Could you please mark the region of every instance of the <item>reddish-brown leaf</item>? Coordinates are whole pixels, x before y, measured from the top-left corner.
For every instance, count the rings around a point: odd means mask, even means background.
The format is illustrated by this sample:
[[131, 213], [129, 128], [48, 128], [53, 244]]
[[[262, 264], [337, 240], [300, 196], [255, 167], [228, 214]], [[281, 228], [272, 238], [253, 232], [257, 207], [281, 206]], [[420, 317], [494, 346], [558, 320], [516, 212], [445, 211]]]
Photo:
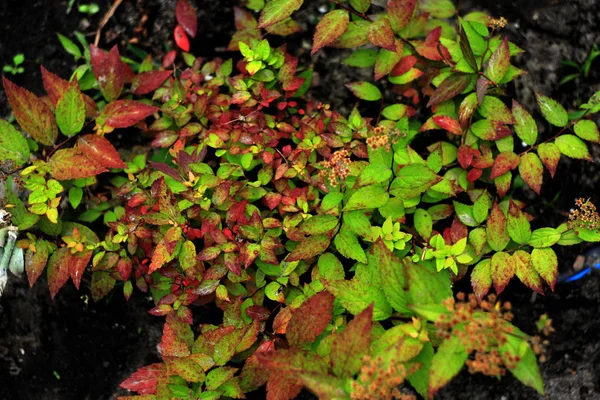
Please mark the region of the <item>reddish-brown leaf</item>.
[[471, 147], [469, 146], [464, 145], [460, 145], [457, 151], [457, 157], [458, 161], [462, 168], [466, 170], [471, 164], [472, 161], [474, 156], [474, 152], [473, 152]]
[[412, 18], [413, 13], [417, 2], [417, 0], [387, 0], [387, 11], [391, 26], [394, 31], [397, 32], [404, 28], [408, 24]]
[[92, 256], [92, 250], [87, 250], [81, 253], [71, 254], [69, 256], [69, 273], [72, 280], [76, 288], [79, 290], [81, 280], [84, 272]]
[[490, 177], [492, 179], [494, 179], [514, 169], [518, 166], [520, 161], [520, 157], [511, 151], [506, 151], [499, 154], [495, 159], [492, 169]]
[[367, 37], [372, 44], [379, 47], [386, 49], [392, 52], [396, 52], [396, 46], [394, 37], [394, 33], [390, 24], [389, 20], [385, 18], [381, 18], [376, 21], [370, 24], [367, 33]]
[[118, 100], [107, 104], [101, 111], [100, 116], [104, 121], [104, 125], [105, 125], [115, 128], [124, 128], [132, 126], [159, 110], [157, 107], [151, 106], [141, 102], [133, 100]]
[[474, 182], [482, 176], [483, 171], [482, 169], [474, 168], [470, 170], [467, 175], [467, 181], [470, 182]]
[[505, 36], [502, 42], [496, 49], [490, 58], [486, 69], [485, 70], [485, 75], [494, 82], [496, 83], [500, 82], [507, 72], [510, 65], [510, 53], [509, 49], [508, 38]]
[[480, 302], [489, 291], [492, 285], [491, 270], [491, 264], [490, 259], [484, 259], [477, 264], [471, 273], [471, 284], [473, 288], [474, 293]]
[[372, 324], [372, 320], [374, 304], [371, 304], [351, 321], [341, 332], [337, 334], [332, 344], [330, 357], [334, 373], [340, 377], [351, 377], [359, 371], [362, 364], [361, 360], [364, 355], [368, 354], [370, 345]]
[[436, 89], [431, 96], [427, 104], [427, 107], [431, 107], [438, 104], [451, 99], [461, 93], [467, 86], [471, 80], [471, 76], [467, 74], [456, 73], [447, 77]]
[[49, 160], [49, 166], [53, 177], [59, 180], [64, 180], [82, 178], [94, 176], [107, 171], [107, 169], [90, 159], [77, 148], [71, 148], [67, 149], [61, 149], [56, 151]]
[[531, 255], [525, 251], [521, 250], [518, 250], [512, 255], [515, 262], [515, 273], [519, 280], [531, 289], [543, 295], [544, 294], [541, 277], [534, 268], [531, 262]]
[[510, 189], [511, 185], [512, 177], [512, 172], [509, 171], [504, 174], [494, 179], [494, 183], [499, 197], [503, 198]]
[[413, 68], [417, 61], [417, 58], [413, 55], [407, 55], [400, 60], [394, 67], [391, 72], [391, 77], [399, 76], [404, 74]]
[[58, 129], [54, 115], [48, 105], [42, 100], [29, 91], [15, 84], [4, 77], [1, 77], [8, 101], [16, 119], [23, 130], [30, 135], [36, 141], [44, 145], [49, 146], [54, 144], [58, 135]]
[[450, 132], [456, 135], [462, 135], [462, 129], [458, 121], [448, 116], [442, 115], [432, 117], [434, 122], [441, 128]]
[[486, 235], [489, 246], [495, 251], [500, 252], [507, 246], [510, 241], [510, 238], [506, 228], [506, 217], [496, 202], [492, 206], [487, 222], [486, 231]]
[[150, 71], [141, 73], [136, 75], [133, 80], [131, 87], [132, 92], [137, 95], [142, 95], [147, 94], [154, 91], [161, 86], [164, 81], [172, 74], [173, 71], [167, 70], [165, 71]]
[[121, 277], [121, 279], [125, 281], [128, 280], [132, 270], [132, 260], [128, 258], [120, 258], [117, 264], [117, 271]]
[[163, 357], [186, 357], [190, 355], [190, 350], [187, 345], [185, 341], [174, 327], [173, 327], [168, 323], [164, 323], [163, 334], [161, 342], [159, 345], [159, 351]]
[[53, 299], [62, 286], [69, 280], [69, 264], [71, 260], [70, 248], [59, 248], [50, 257], [47, 270], [48, 282], [51, 298]]
[[448, 51], [439, 41], [441, 34], [441, 27], [437, 27], [428, 33], [426, 39], [423, 41], [419, 41], [414, 44], [415, 48], [420, 55], [430, 60], [437, 61], [448, 60], [452, 58]]
[[76, 147], [89, 158], [99, 165], [106, 168], [126, 168], [125, 162], [124, 164], [113, 145], [103, 136], [94, 134], [88, 134], [78, 137]]
[[235, 6], [233, 7], [234, 13], [234, 22], [237, 30], [240, 31], [246, 29], [255, 29], [257, 25], [257, 22], [253, 15], [250, 11], [240, 7]]
[[165, 370], [165, 365], [162, 363], [156, 363], [143, 367], [139, 368], [136, 372], [131, 375], [124, 381], [120, 385], [121, 388], [136, 392], [141, 395], [148, 394], [155, 394], [158, 380], [163, 374]]
[[308, 259], [316, 256], [324, 252], [328, 247], [330, 243], [330, 238], [326, 235], [322, 234], [309, 237], [300, 242], [288, 256], [286, 260], [290, 262], [295, 261]]
[[503, 291], [506, 286], [515, 274], [515, 262], [510, 254], [503, 252], [498, 252], [493, 255], [491, 261], [491, 277], [495, 290], [498, 295]]
[[347, 11], [338, 9], [329, 12], [320, 20], [315, 29], [313, 40], [313, 47], [311, 53], [311, 55], [315, 53], [323, 47], [333, 42], [345, 32], [349, 23], [349, 15]]
[[48, 259], [50, 251], [49, 245], [46, 241], [39, 239], [35, 244], [36, 251], [34, 252], [30, 249], [27, 250], [25, 257], [25, 267], [30, 286], [31, 288], [39, 276], [40, 276], [47, 264]]
[[334, 300], [334, 296], [326, 290], [311, 297], [307, 300], [296, 310], [292, 314], [291, 319], [287, 327], [286, 336], [290, 345], [296, 347], [300, 348], [306, 344], [313, 342], [323, 331], [331, 321]]
[[531, 189], [535, 191], [538, 195], [540, 194], [543, 180], [543, 168], [542, 163], [537, 155], [533, 152], [529, 152], [521, 156], [521, 160], [519, 166], [519, 173], [523, 179], [528, 185]]
[[100, 89], [105, 99], [109, 102], [118, 98], [122, 91], [125, 81], [125, 73], [118, 49], [116, 45], [107, 53], [92, 44], [90, 48], [91, 63], [93, 72], [97, 80]]
[[543, 164], [548, 170], [553, 179], [557, 166], [561, 156], [561, 153], [557, 146], [553, 143], [543, 143], [538, 146], [538, 154], [540, 159]]
[[485, 146], [486, 145], [481, 145], [479, 151], [480, 149], [480, 154], [475, 156], [472, 162], [472, 166], [476, 168], [483, 169], [488, 168], [492, 166], [494, 161], [492, 153], [489, 147]]
[[187, 34], [193, 38], [196, 36], [197, 30], [197, 18], [196, 11], [188, 0], [178, 0], [176, 7], [176, 19], [179, 25], [181, 25]]
[[[62, 96], [64, 92], [68, 89], [69, 82], [50, 72], [41, 65], [41, 71], [44, 87], [52, 104], [55, 105]], [[97, 112], [97, 107], [95, 101], [89, 96], [83, 93], [82, 94], [86, 107], [86, 117], [91, 118], [95, 116]]]

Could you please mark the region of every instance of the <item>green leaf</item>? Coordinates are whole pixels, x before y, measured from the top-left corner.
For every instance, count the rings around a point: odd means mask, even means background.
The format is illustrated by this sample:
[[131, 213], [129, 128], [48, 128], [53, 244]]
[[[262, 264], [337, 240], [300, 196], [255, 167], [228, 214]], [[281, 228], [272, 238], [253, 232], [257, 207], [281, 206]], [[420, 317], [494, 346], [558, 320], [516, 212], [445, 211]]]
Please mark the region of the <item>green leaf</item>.
[[375, 184], [382, 183], [388, 181], [392, 176], [392, 172], [390, 168], [378, 163], [376, 164], [371, 163], [367, 167], [363, 169], [357, 180], [355, 185], [360, 187]]
[[531, 261], [534, 268], [539, 274], [548, 284], [553, 291], [554, 289], [558, 272], [558, 262], [556, 254], [551, 248], [535, 248], [531, 254]]
[[557, 146], [553, 143], [543, 143], [538, 146], [538, 154], [541, 161], [551, 174], [551, 177], [554, 177], [558, 163], [561, 157], [561, 153]]
[[389, 195], [385, 187], [378, 185], [370, 185], [359, 189], [352, 194], [344, 208], [344, 211], [368, 209], [376, 208], [384, 206], [387, 202], [389, 198]]
[[382, 115], [386, 118], [390, 120], [396, 121], [402, 118], [406, 113], [406, 106], [403, 104], [391, 104], [393, 105], [386, 106], [382, 111]]
[[316, 256], [324, 252], [328, 248], [330, 243], [330, 239], [327, 235], [319, 234], [320, 235], [311, 236], [301, 241], [287, 257], [286, 260], [289, 262], [308, 259]]
[[266, 28], [286, 19], [295, 11], [299, 9], [303, 3], [303, 0], [270, 0], [262, 10], [257, 28]]
[[597, 143], [600, 143], [600, 133], [597, 125], [594, 121], [590, 120], [579, 120], [574, 126], [574, 131], [576, 135], [585, 140]]
[[345, 84], [345, 86], [357, 97], [363, 100], [368, 101], [376, 101], [381, 99], [382, 95], [379, 89], [374, 85], [368, 82], [365, 81], [353, 82]]
[[477, 264], [471, 273], [471, 284], [473, 288], [474, 293], [480, 302], [489, 291], [492, 285], [491, 268], [491, 259], [484, 259]]
[[510, 53], [509, 49], [508, 38], [504, 37], [503, 41], [498, 46], [490, 58], [485, 72], [486, 77], [490, 79], [495, 83], [499, 83], [507, 72], [510, 65]]
[[343, 198], [343, 194], [340, 192], [331, 192], [333, 193], [328, 193], [323, 199], [321, 203], [321, 206], [324, 211], [327, 211], [332, 209], [340, 204]]
[[68, 196], [70, 204], [74, 209], [78, 207], [78, 206], [81, 202], [83, 195], [83, 189], [75, 186], [74, 186], [69, 189], [69, 191]]
[[350, 4], [354, 9], [360, 13], [365, 13], [369, 8], [371, 4], [371, 0], [350, 0]]
[[568, 123], [568, 115], [565, 109], [555, 100], [543, 95], [536, 92], [536, 99], [541, 112], [545, 119], [551, 124], [560, 127], [565, 127]]
[[440, 177], [424, 165], [418, 164], [411, 164], [401, 168], [391, 185], [390, 189], [390, 193], [397, 197], [404, 199], [404, 200], [416, 197], [428, 190], [431, 187], [443, 179]]
[[319, 257], [318, 264], [318, 268], [320, 275], [320, 277], [326, 280], [344, 280], [345, 272], [342, 264], [338, 258], [334, 254], [330, 253], [324, 253]]
[[482, 116], [491, 120], [499, 121], [505, 124], [515, 124], [516, 121], [511, 112], [505, 104], [499, 99], [497, 97], [486, 95], [478, 109]]
[[352, 315], [357, 315], [374, 302], [373, 316], [373, 320], [378, 321], [387, 319], [392, 313], [392, 308], [386, 299], [380, 288], [372, 284], [363, 282], [353, 278], [351, 281], [345, 280], [334, 281], [325, 283], [326, 288], [334, 295], [341, 305], [347, 309]]
[[495, 121], [487, 119], [482, 119], [477, 121], [471, 125], [471, 132], [476, 136], [484, 140], [488, 140], [492, 141], [504, 138], [510, 136], [511, 132], [503, 123], [499, 121]]
[[59, 128], [64, 135], [71, 137], [80, 132], [85, 122], [86, 108], [84, 100], [76, 81], [70, 82], [68, 88], [57, 101], [55, 113], [56, 115], [56, 121]]
[[[388, 19], [384, 18], [381, 18], [371, 23], [367, 31], [367, 37], [372, 44], [387, 50], [390, 52], [396, 53], [396, 48], [393, 30]], [[397, 63], [399, 60], [400, 56], [398, 55]]]
[[337, 9], [331, 11], [324, 15], [317, 25], [315, 29], [313, 40], [313, 48], [310, 55], [312, 55], [325, 46], [333, 42], [343, 34], [347, 28], [349, 23], [349, 16], [348, 11], [341, 9]]
[[336, 247], [340, 254], [347, 258], [355, 260], [363, 263], [367, 263], [367, 259], [366, 255], [359, 242], [355, 234], [348, 230], [343, 229], [334, 237], [334, 243]]
[[514, 275], [516, 267], [514, 260], [510, 254], [503, 252], [497, 252], [492, 256], [491, 263], [491, 277], [495, 290], [498, 295], [502, 292]]
[[354, 67], [365, 68], [370, 67], [375, 64], [378, 52], [373, 49], [359, 49], [351, 53], [342, 63]]
[[531, 231], [530, 224], [525, 215], [521, 211], [517, 205], [511, 199], [509, 207], [507, 223], [507, 228], [509, 235], [516, 243], [520, 244], [524, 244], [528, 242], [531, 236]]
[[82, 58], [82, 54], [80, 50], [76, 44], [66, 37], [64, 36], [59, 33], [57, 33], [58, 38], [62, 45], [64, 49], [76, 59]]
[[479, 225], [486, 220], [488, 216], [490, 210], [492, 206], [492, 201], [491, 197], [487, 191], [484, 191], [475, 202], [473, 206], [473, 216]]
[[521, 160], [519, 166], [519, 173], [523, 179], [531, 189], [535, 191], [538, 195], [540, 194], [543, 180], [543, 168], [542, 163], [537, 154], [530, 152], [525, 154], [521, 155]]
[[557, 146], [561, 153], [568, 157], [578, 159], [584, 159], [589, 161], [593, 161], [591, 157], [586, 144], [581, 139], [576, 136], [568, 134], [563, 134], [565, 135], [561, 135], [555, 139], [555, 145]]
[[543, 396], [544, 393], [543, 381], [539, 371], [536, 357], [533, 351], [527, 342], [523, 339], [510, 335], [506, 335], [507, 341], [505, 345], [501, 347], [501, 354], [506, 364], [508, 353], [512, 356], [517, 356], [520, 360], [514, 368], [509, 368], [512, 374], [520, 381], [524, 384], [534, 389]]
[[343, 220], [346, 226], [353, 232], [359, 236], [364, 237], [371, 237], [371, 223], [369, 217], [367, 217], [363, 211], [356, 210], [356, 211], [345, 212], [343, 215]]
[[515, 274], [518, 278], [522, 282], [531, 289], [543, 295], [544, 293], [542, 285], [542, 281], [538, 273], [533, 267], [531, 263], [531, 255], [525, 251], [521, 250], [517, 250], [513, 255], [513, 259], [515, 263]]
[[408, 306], [410, 299], [407, 289], [406, 266], [408, 259], [400, 260], [389, 250], [382, 240], [378, 240], [372, 247], [368, 254], [369, 262], [380, 267], [379, 268], [381, 287], [388, 301], [395, 311], [402, 313], [410, 314], [411, 310]]
[[528, 240], [527, 245], [531, 246], [535, 248], [542, 248], [549, 247], [557, 243], [561, 237], [561, 235], [556, 229], [547, 227], [534, 230], [531, 235], [530, 239]]
[[425, 210], [419, 208], [415, 211], [414, 218], [414, 224], [415, 228], [420, 235], [427, 241], [428, 241], [431, 236], [433, 223], [431, 215]]
[[528, 145], [533, 146], [537, 140], [538, 130], [537, 125], [535, 121], [528, 111], [523, 108], [517, 101], [513, 99], [512, 104], [512, 113], [514, 118], [516, 122], [514, 126], [515, 131], [520, 139]]
[[414, 263], [408, 258], [404, 258], [403, 261], [404, 266], [408, 273], [408, 283], [411, 305], [420, 305], [439, 304], [445, 299], [452, 297], [452, 286], [448, 270], [444, 270], [437, 272], [434, 262], [419, 263], [419, 264]]
[[455, 336], [451, 337], [443, 341], [433, 357], [430, 371], [428, 392], [431, 399], [437, 391], [451, 380], [455, 376], [459, 373], [467, 359], [468, 354], [459, 337]]
[[15, 166], [20, 167], [29, 161], [30, 151], [27, 141], [22, 134], [15, 129], [11, 124], [4, 120], [0, 120], [0, 161], [5, 162], [10, 160], [14, 162]]
[[478, 225], [478, 223], [473, 214], [473, 206], [467, 205], [454, 201], [453, 203], [456, 215], [462, 223], [468, 226], [474, 227]]
[[316, 215], [304, 221], [299, 227], [300, 232], [309, 235], [313, 235], [322, 234], [327, 232], [335, 228], [339, 222], [338, 218], [332, 215]]

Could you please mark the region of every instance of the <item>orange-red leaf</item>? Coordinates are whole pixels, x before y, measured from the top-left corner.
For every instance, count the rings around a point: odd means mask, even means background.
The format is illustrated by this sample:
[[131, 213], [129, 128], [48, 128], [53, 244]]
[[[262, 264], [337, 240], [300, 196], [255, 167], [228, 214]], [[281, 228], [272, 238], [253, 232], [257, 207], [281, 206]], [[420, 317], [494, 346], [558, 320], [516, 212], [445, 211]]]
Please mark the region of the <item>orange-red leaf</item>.
[[59, 180], [64, 180], [82, 178], [94, 176], [107, 171], [107, 169], [96, 163], [76, 148], [71, 148], [67, 149], [61, 149], [56, 151], [49, 160], [49, 166], [53, 177]]
[[159, 345], [159, 351], [163, 357], [186, 357], [190, 355], [190, 350], [188, 346], [183, 337], [178, 333], [177, 329], [175, 329], [169, 323], [165, 323], [163, 330], [163, 334], [161, 342]]
[[371, 23], [367, 31], [367, 37], [372, 44], [379, 47], [386, 49], [392, 52], [396, 52], [396, 46], [394, 37], [394, 33], [390, 24], [389, 20], [385, 18], [381, 18], [374, 22]]
[[53, 114], [49, 106], [42, 100], [29, 91], [15, 84], [4, 77], [1, 77], [7, 98], [15, 117], [21, 128], [35, 140], [43, 145], [50, 146], [54, 144], [58, 135], [58, 128]]
[[71, 261], [71, 257], [70, 249], [66, 248], [59, 248], [50, 257], [47, 270], [48, 282], [51, 298], [53, 299], [62, 286], [68, 281], [70, 275], [69, 270], [69, 265]]
[[387, 0], [387, 11], [391, 26], [394, 31], [397, 32], [405, 27], [409, 23], [412, 18], [413, 13], [417, 2], [417, 0]]
[[499, 154], [495, 159], [492, 169], [490, 178], [494, 179], [504, 174], [509, 171], [514, 169], [518, 166], [520, 161], [520, 157], [511, 151], [506, 151]]
[[349, 15], [347, 11], [338, 9], [328, 12], [319, 22], [316, 27], [313, 39], [313, 48], [311, 52], [311, 55], [315, 53], [323, 47], [333, 42], [345, 32], [349, 23]]
[[124, 164], [119, 155], [114, 147], [105, 137], [94, 134], [86, 134], [88, 135], [79, 136], [76, 145], [79, 150], [89, 158], [99, 165], [106, 168], [126, 168], [125, 162]]
[[326, 290], [313, 296], [304, 302], [298, 309], [293, 312], [292, 317], [287, 327], [286, 333], [286, 337], [291, 346], [300, 347], [312, 342], [320, 335], [327, 326], [331, 320], [334, 300], [334, 296]]
[[159, 110], [157, 107], [151, 106], [141, 102], [133, 100], [117, 100], [106, 105], [102, 110], [100, 115], [104, 120], [104, 125], [105, 125], [115, 128], [124, 128], [132, 126]]
[[174, 38], [176, 43], [178, 47], [187, 52], [190, 50], [190, 43], [188, 38], [184, 30], [181, 26], [182, 25], [177, 25], [174, 30]]
[[167, 70], [165, 71], [150, 71], [141, 73], [136, 75], [133, 80], [131, 87], [132, 92], [137, 95], [142, 95], [147, 94], [152, 92], [161, 86], [164, 81], [172, 74], [173, 71]]
[[165, 365], [161, 363], [156, 363], [140, 368], [128, 378], [120, 384], [121, 388], [136, 392], [141, 395], [148, 394], [155, 394], [158, 380], [163, 374], [165, 370]]
[[92, 250], [87, 250], [82, 253], [70, 254], [69, 259], [69, 274], [76, 288], [79, 289], [81, 280], [84, 272], [91, 258], [92, 254]]
[[515, 262], [510, 254], [503, 252], [498, 252], [493, 255], [491, 261], [491, 276], [494, 287], [497, 294], [500, 294], [515, 274]]
[[179, 25], [184, 29], [187, 34], [193, 38], [196, 36], [197, 30], [197, 18], [196, 11], [189, 1], [190, 0], [178, 0], [176, 7], [176, 18]]
[[35, 247], [36, 251], [34, 252], [30, 249], [27, 250], [25, 257], [25, 266], [30, 287], [32, 287], [36, 280], [40, 276], [47, 264], [48, 259], [50, 251], [49, 244], [45, 241], [40, 239], [35, 243]]
[[450, 132], [456, 135], [462, 135], [462, 129], [458, 121], [448, 116], [441, 115], [439, 116], [434, 116], [433, 119], [436, 124], [441, 128]]
[[118, 98], [122, 91], [125, 81], [125, 73], [118, 49], [116, 45], [107, 53], [94, 45], [90, 45], [90, 52], [92, 68], [94, 74], [97, 80], [100, 90], [105, 98], [109, 102]]

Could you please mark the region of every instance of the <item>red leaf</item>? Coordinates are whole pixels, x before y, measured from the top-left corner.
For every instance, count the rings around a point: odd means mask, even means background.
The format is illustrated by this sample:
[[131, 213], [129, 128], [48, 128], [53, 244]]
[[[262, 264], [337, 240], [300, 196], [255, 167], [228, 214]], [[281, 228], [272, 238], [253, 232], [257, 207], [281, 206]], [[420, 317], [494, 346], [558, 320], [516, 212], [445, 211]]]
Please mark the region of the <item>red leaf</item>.
[[278, 207], [281, 201], [282, 197], [283, 196], [279, 193], [269, 192], [271, 193], [268, 193], [261, 199], [262, 203], [266, 205], [270, 210], [273, 210]]
[[47, 270], [48, 282], [51, 298], [53, 299], [62, 286], [69, 280], [69, 264], [71, 260], [70, 248], [59, 248], [50, 257]]
[[173, 64], [177, 54], [178, 53], [174, 50], [172, 50], [164, 56], [162, 63], [162, 67], [165, 68], [167, 68]]
[[391, 26], [394, 31], [397, 32], [405, 27], [409, 23], [412, 18], [413, 13], [417, 2], [417, 0], [387, 0], [387, 11]]
[[286, 337], [291, 346], [302, 347], [306, 344], [313, 342], [323, 331], [331, 321], [334, 300], [334, 296], [327, 291], [323, 291], [311, 297], [302, 304], [298, 309], [293, 312], [290, 322], [287, 326]]
[[503, 252], [498, 252], [493, 255], [491, 261], [491, 275], [493, 284], [497, 294], [500, 295], [515, 273], [515, 262], [510, 254]]
[[440, 115], [442, 116], [434, 116], [433, 119], [436, 124], [441, 128], [446, 130], [456, 135], [462, 135], [462, 129], [458, 121], [448, 116]]
[[131, 88], [132, 92], [137, 95], [141, 95], [146, 94], [152, 92], [161, 86], [164, 81], [172, 74], [172, 71], [168, 70], [166, 71], [150, 71], [141, 73], [135, 76], [132, 83]]
[[235, 26], [238, 31], [241, 31], [245, 29], [255, 29], [257, 24], [256, 20], [250, 11], [244, 9], [236, 6], [233, 7], [234, 13], [234, 18]]
[[332, 344], [330, 357], [334, 373], [338, 376], [343, 377], [351, 377], [359, 371], [362, 364], [361, 360], [363, 356], [369, 353], [372, 325], [372, 320], [374, 304], [373, 303], [359, 314], [348, 324], [344, 330], [337, 334]]
[[482, 169], [474, 168], [470, 170], [467, 175], [467, 181], [470, 182], [474, 182], [482, 176], [483, 171]]
[[385, 18], [381, 18], [376, 21], [370, 24], [367, 33], [367, 37], [372, 44], [376, 46], [381, 47], [388, 50], [392, 52], [396, 52], [396, 48], [394, 36], [394, 33], [391, 27], [389, 20]]
[[81, 280], [84, 272], [91, 258], [92, 254], [92, 250], [87, 250], [82, 253], [70, 254], [69, 257], [69, 273], [72, 280], [77, 290], [79, 290]]
[[30, 135], [36, 141], [46, 146], [50, 146], [54, 144], [58, 135], [58, 128], [56, 124], [55, 118], [49, 106], [42, 100], [27, 90], [2, 77], [2, 80], [8, 101], [16, 119], [23, 130]]
[[457, 73], [449, 76], [440, 84], [431, 96], [426, 107], [430, 107], [451, 99], [461, 93], [467, 86], [471, 80], [471, 75]]
[[170, 323], [164, 323], [163, 334], [161, 342], [159, 345], [159, 351], [163, 357], [186, 357], [191, 354], [189, 349], [183, 338], [178, 334], [177, 330], [172, 327]]
[[338, 9], [328, 12], [319, 22], [316, 27], [313, 39], [313, 48], [311, 52], [311, 55], [316, 53], [321, 48], [333, 42], [345, 32], [349, 23], [349, 15], [347, 11]]
[[485, 145], [481, 145], [479, 149], [481, 153], [475, 157], [475, 158], [472, 162], [472, 166], [476, 168], [483, 169], [488, 168], [492, 166], [494, 162], [492, 153], [490, 149]]
[[131, 259], [127, 258], [120, 258], [117, 265], [117, 270], [122, 280], [127, 281], [131, 273], [132, 269], [132, 263]]
[[441, 35], [441, 27], [437, 27], [428, 33], [427, 37], [424, 41], [420, 41], [415, 43], [415, 48], [420, 55], [430, 60], [437, 61], [447, 60], [452, 59], [448, 51], [444, 46], [440, 44], [439, 39]]
[[165, 368], [164, 364], [160, 363], [156, 363], [140, 368], [128, 378], [120, 384], [121, 388], [136, 392], [141, 395], [148, 394], [153, 394], [156, 392], [156, 388], [159, 378], [163, 375]]
[[471, 164], [474, 154], [471, 147], [469, 146], [464, 145], [460, 145], [457, 151], [457, 157], [458, 161], [462, 168], [466, 170]]
[[105, 137], [94, 134], [88, 134], [78, 137], [76, 147], [89, 158], [99, 165], [106, 168], [126, 168], [125, 162], [124, 164], [119, 155], [114, 147]]
[[25, 266], [30, 287], [32, 287], [36, 280], [40, 276], [47, 264], [48, 259], [50, 251], [48, 244], [43, 240], [39, 239], [35, 244], [36, 250], [34, 253], [31, 249], [28, 249], [25, 256]]
[[174, 30], [174, 38], [176, 43], [178, 47], [187, 52], [190, 50], [190, 45], [189, 40], [183, 28], [179, 25], [177, 25]]
[[256, 305], [252, 305], [254, 306], [251, 306], [246, 309], [246, 313], [250, 318], [255, 319], [261, 321], [265, 321], [270, 317], [270, 313], [269, 310], [261, 306]]
[[402, 75], [412, 69], [417, 62], [417, 58], [413, 55], [407, 55], [400, 60], [394, 67], [391, 72], [391, 76], [398, 76]]
[[178, 0], [176, 7], [176, 19], [179, 25], [184, 29], [187, 34], [193, 38], [196, 36], [197, 30], [197, 18], [196, 11], [188, 0]]
[[49, 161], [50, 170], [53, 177], [59, 180], [64, 180], [82, 178], [94, 176], [107, 171], [107, 169], [102, 166], [97, 164], [86, 156], [77, 148], [70, 148], [57, 150], [52, 156]]
[[108, 54], [94, 45], [90, 45], [90, 52], [92, 68], [94, 74], [98, 82], [99, 87], [105, 99], [109, 102], [118, 98], [122, 91], [125, 81], [125, 77], [123, 65], [121, 61], [119, 52], [116, 45], [112, 48]]
[[[52, 104], [56, 105], [57, 102], [68, 88], [69, 82], [50, 72], [41, 65], [41, 71], [44, 87]], [[90, 118], [94, 117], [97, 112], [97, 107], [95, 101], [89, 96], [83, 93], [82, 95], [86, 104], [86, 117]]]
[[322, 253], [326, 250], [330, 243], [330, 238], [326, 235], [321, 234], [321, 235], [310, 236], [299, 243], [289, 255], [288, 254], [287, 261], [289, 262], [308, 259], [316, 256]]
[[514, 169], [518, 166], [520, 161], [520, 157], [511, 151], [507, 151], [499, 154], [496, 158], [493, 165], [490, 177], [492, 180], [504, 174], [509, 171]]
[[132, 126], [138, 122], [158, 111], [159, 107], [150, 106], [142, 102], [131, 100], [118, 100], [107, 104], [101, 111], [100, 117], [104, 119], [104, 124], [114, 128], [124, 128]]

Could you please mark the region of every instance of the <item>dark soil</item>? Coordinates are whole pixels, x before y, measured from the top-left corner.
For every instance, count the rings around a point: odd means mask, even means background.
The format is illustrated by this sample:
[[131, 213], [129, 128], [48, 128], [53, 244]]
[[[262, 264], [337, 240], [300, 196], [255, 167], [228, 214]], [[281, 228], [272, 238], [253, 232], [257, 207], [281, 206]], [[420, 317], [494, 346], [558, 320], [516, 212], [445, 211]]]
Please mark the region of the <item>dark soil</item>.
[[[128, 303], [117, 290], [111, 298], [98, 304], [86, 301], [90, 286], [83, 285], [79, 292], [67, 285], [51, 302], [44, 277], [30, 290], [25, 282], [12, 278], [0, 302], [0, 400], [45, 399], [49, 400], [114, 399], [121, 393], [117, 385], [139, 367], [159, 360], [156, 346], [161, 337], [162, 319], [146, 314], [152, 303], [138, 292]], [[556, 331], [550, 338], [546, 362], [541, 367], [547, 395], [543, 398], [508, 375], [500, 381], [464, 371], [438, 394], [440, 399], [600, 399], [600, 274], [593, 274], [574, 283], [557, 286], [556, 291], [545, 296], [534, 296], [518, 282], [511, 283], [501, 298], [512, 302], [515, 312], [515, 324], [529, 334], [535, 334], [535, 322], [541, 314], [548, 313]], [[533, 91], [539, 91], [558, 99], [565, 105], [576, 106], [600, 88], [600, 59], [594, 64], [590, 76], [563, 86], [557, 85], [561, 78], [571, 71], [560, 62], [568, 58], [582, 63], [593, 43], [600, 43], [600, 2], [594, 0], [496, 1], [462, 1], [461, 10], [465, 12], [482, 7], [493, 15], [506, 17], [510, 23], [506, 31], [512, 40], [528, 52], [516, 60], [520, 67], [529, 71], [511, 90], [528, 110], [535, 110]], [[97, 0], [101, 7], [100, 13], [86, 21], [75, 10], [66, 15], [67, 0], [5, 0], [0, 2], [0, 68], [20, 52], [25, 54], [25, 73], [9, 78], [38, 94], [43, 92], [38, 64], [64, 77], [70, 76], [74, 63], [55, 37], [56, 31], [68, 35], [76, 29], [86, 33], [92, 42], [98, 22], [109, 6], [109, 0]], [[174, 0], [129, 0], [123, 2], [104, 30], [101, 44], [105, 49], [117, 43], [122, 50], [132, 38], [159, 57], [166, 51], [174, 24]], [[553, 181], [546, 173], [541, 199], [523, 191], [516, 196], [528, 200], [528, 211], [537, 217], [534, 227], [555, 226], [563, 222], [576, 197], [590, 197], [598, 203], [600, 178], [597, 164], [563, 160]], [[231, 57], [224, 51], [233, 28], [232, 1], [205, 1], [197, 1], [200, 8], [199, 33], [191, 48], [196, 55]], [[318, 73], [312, 95], [339, 109], [348, 110], [353, 106], [342, 83], [358, 79], [358, 71], [338, 65], [346, 53], [326, 48], [313, 62]], [[301, 56], [301, 65], [308, 65], [311, 34], [303, 33], [292, 38], [288, 48]], [[576, 256], [585, 250], [581, 245], [558, 250], [562, 272], [568, 272]], [[316, 14], [326, 1], [312, 1], [299, 18], [303, 24], [314, 24]], [[0, 90], [0, 116], [8, 116], [9, 112], [4, 93]], [[539, 121], [540, 135], [547, 135], [544, 122]], [[595, 161], [600, 162], [600, 152], [593, 148]], [[139, 24], [145, 14], [147, 22]]]

